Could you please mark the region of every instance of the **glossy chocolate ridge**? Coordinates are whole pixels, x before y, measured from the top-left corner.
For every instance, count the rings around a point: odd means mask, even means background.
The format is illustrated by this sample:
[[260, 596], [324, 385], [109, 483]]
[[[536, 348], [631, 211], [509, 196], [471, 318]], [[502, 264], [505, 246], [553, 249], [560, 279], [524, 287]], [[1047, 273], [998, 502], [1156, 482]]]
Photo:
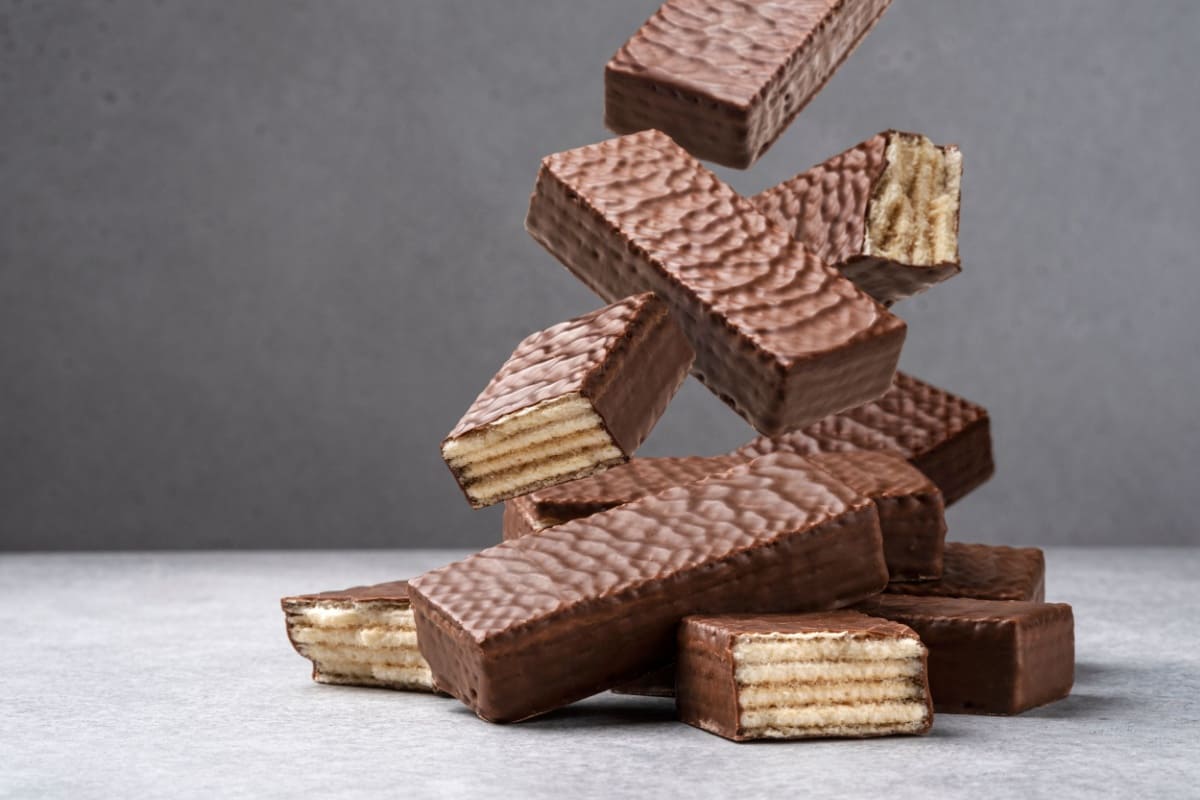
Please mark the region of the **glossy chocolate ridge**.
[[501, 544], [410, 581], [410, 591], [422, 653], [431, 666], [436, 687], [460, 699], [484, 719], [503, 723], [528, 718], [613, 687], [670, 662], [674, 655], [677, 622], [691, 614], [831, 609], [848, 605], [881, 590], [888, 580], [875, 504], [790, 454], [775, 454], [686, 486], [672, 488], [618, 508]]
[[1045, 599], [1044, 581], [1045, 571], [1044, 555], [1040, 549], [1031, 547], [1018, 548], [1003, 546], [946, 542], [944, 546], [942, 575], [939, 579], [917, 583], [889, 583], [886, 592], [895, 594], [1041, 602]]
[[[665, 303], [651, 292], [633, 296], [525, 337], [445, 440], [466, 436], [510, 415], [576, 392], [590, 403], [626, 460], [646, 438], [685, 378], [695, 355]], [[450, 468], [461, 488], [465, 482], [460, 469]], [[577, 473], [559, 480], [582, 477]], [[607, 465], [596, 465], [584, 474]]]
[[542, 162], [526, 221], [527, 230], [583, 282], [608, 301], [634, 292], [653, 291], [668, 302], [697, 354], [692, 373], [762, 433], [779, 434], [881, 396], [891, 383], [906, 331], [905, 324], [767, 218], [661, 132], [646, 131], [545, 157]]
[[944, 503], [949, 506], [986, 481], [994, 472], [989, 415], [984, 407], [898, 371], [892, 387], [878, 399], [821, 420], [802, 429], [774, 438], [760, 436], [736, 450], [735, 454], [753, 457], [771, 452], [807, 453], [859, 450], [890, 450], [899, 452], [941, 489]]
[[666, 132], [697, 157], [739, 169], [750, 166], [768, 149], [859, 43], [888, 6], [891, 0], [786, 0], [768, 3], [734, 2], [730, 0], [668, 0], [615, 54], [605, 68], [605, 125], [615, 132], [626, 133], [653, 128]]
[[[761, 615], [694, 616], [686, 618], [679, 627], [676, 701], [681, 721], [733, 741], [753, 740], [743, 728], [735, 672], [733, 649], [738, 637], [749, 634], [843, 632], [870, 639], [918, 639], [917, 634], [905, 625], [847, 610], [820, 613]], [[932, 727], [934, 710], [930, 701], [927, 655], [922, 658], [923, 668], [921, 677], [927, 708], [927, 723], [916, 734], [924, 734]]]
[[[787, 230], [827, 263], [834, 265], [868, 294], [886, 305], [919, 293], [962, 272], [957, 249], [952, 260], [931, 264], [910, 263], [882, 258], [865, 253], [870, 208], [876, 197], [876, 188], [888, 165], [887, 146], [893, 136], [918, 136], [890, 129], [749, 199], [772, 221]], [[953, 228], [957, 231], [959, 214], [956, 209]], [[958, 150], [952, 144], [942, 150]]]
[[[933, 483], [898, 454], [881, 451], [815, 453], [804, 460], [874, 502], [879, 512], [886, 561], [891, 581], [932, 579], [942, 575], [942, 546], [946, 531], [942, 495]], [[735, 456], [660, 458], [638, 459], [593, 477], [558, 486], [541, 494], [542, 502], [535, 504], [529, 496], [507, 501], [502, 531], [506, 540], [537, 532], [570, 519], [582, 518], [671, 487], [682, 485], [745, 463], [746, 459]]]
[[1066, 697], [1072, 688], [1074, 673], [1074, 626], [1070, 605], [954, 598], [905, 596], [884, 594], [855, 606], [864, 613], [897, 621], [916, 630], [929, 651], [929, 682], [937, 712], [1012, 715]]

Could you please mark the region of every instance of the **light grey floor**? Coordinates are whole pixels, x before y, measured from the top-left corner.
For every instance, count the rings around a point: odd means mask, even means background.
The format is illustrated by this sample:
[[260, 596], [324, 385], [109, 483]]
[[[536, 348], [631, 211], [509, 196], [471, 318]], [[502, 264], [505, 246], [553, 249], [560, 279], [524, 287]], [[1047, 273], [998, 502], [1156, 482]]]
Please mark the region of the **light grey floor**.
[[833, 796], [948, 797], [1196, 796], [1200, 767], [1195, 725], [1200, 721], [1200, 604], [1196, 595], [1200, 550], [1060, 549], [1048, 551], [1050, 599], [1073, 603], [1077, 622], [1077, 684], [1066, 701], [1012, 719], [940, 715], [930, 737], [875, 740], [736, 745], [673, 721], [670, 701], [603, 695], [528, 724], [496, 726], [480, 722], [454, 701], [425, 695], [313, 685], [305, 662], [288, 646], [277, 601], [281, 595], [409, 576], [455, 557], [451, 552], [202, 553], [99, 555], [7, 555], [0, 562], [0, 797], [512, 796], [597, 797], [648, 795], [668, 798]]

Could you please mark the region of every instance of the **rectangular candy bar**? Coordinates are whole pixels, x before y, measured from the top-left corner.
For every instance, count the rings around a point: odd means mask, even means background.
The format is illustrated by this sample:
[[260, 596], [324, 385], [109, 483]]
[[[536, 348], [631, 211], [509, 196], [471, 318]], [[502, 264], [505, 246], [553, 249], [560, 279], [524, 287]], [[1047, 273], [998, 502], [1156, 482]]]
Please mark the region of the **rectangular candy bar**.
[[682, 721], [734, 741], [831, 737], [870, 737], [897, 734], [925, 734], [934, 720], [926, 667], [926, 649], [914, 631], [903, 625], [847, 610], [820, 614], [688, 617], [679, 628], [676, 702]]
[[958, 236], [962, 155], [954, 145], [938, 146], [921, 134], [886, 131], [750, 199], [766, 217], [790, 232], [820, 258], [833, 265], [875, 299], [887, 305], [920, 292], [959, 273]]
[[648, 434], [685, 378], [694, 356], [690, 346], [663, 301], [646, 292], [534, 334], [524, 339], [442, 444], [442, 455], [473, 507], [481, 507], [546, 486], [584, 476], [627, 460]]
[[[941, 493], [929, 479], [893, 452], [818, 453], [805, 458], [807, 464], [819, 468], [877, 504], [886, 557], [891, 581], [938, 578], [942, 570], [942, 549], [946, 528]], [[504, 535], [507, 540], [541, 530], [569, 519], [583, 517], [671, 487], [681, 485], [731, 468], [747, 459], [733, 456], [638, 459], [586, 479], [564, 484], [540, 493], [540, 505], [535, 505], [528, 497], [513, 499], [505, 508]]]
[[929, 679], [935, 710], [948, 713], [1015, 714], [1068, 696], [1074, 681], [1074, 631], [1072, 610], [1069, 605], [959, 598], [924, 597], [883, 594], [856, 607], [864, 613], [893, 620], [915, 629], [929, 651]]
[[771, 452], [807, 453], [858, 450], [891, 450], [899, 452], [941, 489], [945, 504], [950, 505], [986, 481], [994, 473], [989, 416], [983, 407], [898, 371], [892, 388], [876, 400], [819, 421], [807, 427], [775, 438], [759, 437], [734, 452], [751, 457]]
[[891, 0], [781, 0], [757, 3], [740, 0], [669, 0], [616, 53], [605, 68], [605, 124], [617, 134], [653, 128], [667, 132], [696, 157], [739, 168], [749, 167], [779, 136], [798, 113], [821, 88], [886, 9]]
[[659, 131], [646, 131], [544, 158], [525, 223], [528, 231], [581, 280], [608, 301], [634, 292], [653, 291], [668, 302], [697, 353], [693, 374], [761, 432], [773, 434], [798, 428], [830, 414], [881, 396], [890, 385], [905, 335], [905, 324], [824, 263]]
[[942, 575], [939, 579], [917, 583], [890, 583], [885, 591], [896, 594], [1042, 602], [1045, 594], [1044, 589], [1045, 564], [1042, 550], [1030, 547], [1021, 548], [952, 542], [946, 542], [944, 546]]
[[881, 590], [888, 580], [875, 504], [789, 453], [756, 460], [722, 474], [489, 548], [464, 560], [422, 575], [409, 583], [421, 649], [433, 672], [435, 687], [459, 698], [483, 719], [505, 723], [531, 717], [617, 685], [666, 664], [674, 657], [676, 626], [688, 614], [829, 609], [848, 605]]
[[312, 678], [319, 683], [370, 686], [409, 690], [433, 691], [429, 666], [420, 654], [406, 581], [399, 581], [316, 594], [286, 597], [281, 600], [289, 639], [299, 654], [313, 662]]

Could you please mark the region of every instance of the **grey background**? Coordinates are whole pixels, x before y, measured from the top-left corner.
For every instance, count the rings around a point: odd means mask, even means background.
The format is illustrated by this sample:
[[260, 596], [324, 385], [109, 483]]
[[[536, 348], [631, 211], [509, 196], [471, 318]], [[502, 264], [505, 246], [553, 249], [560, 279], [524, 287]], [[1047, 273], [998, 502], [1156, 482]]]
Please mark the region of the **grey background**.
[[[437, 444], [523, 334], [599, 304], [522, 231], [522, 216], [541, 155], [602, 139], [602, 64], [654, 8], [653, 0], [463, 2], [459, 0], [5, 2], [0, 2], [0, 548], [467, 546], [497, 539], [499, 511], [470, 512], [438, 456]], [[1193, 515], [1196, 474], [1200, 269], [1195, 257], [1200, 4], [1194, 2], [897, 0], [874, 32], [765, 158], [746, 174], [720, 170], [739, 190], [753, 193], [889, 126], [961, 144], [966, 157], [961, 277], [897, 308], [911, 325], [902, 368], [988, 406], [993, 416], [998, 475], [950, 514], [954, 539], [1041, 543], [1200, 543]], [[749, 427], [690, 381], [645, 446], [644, 453], [718, 452], [751, 436]]]

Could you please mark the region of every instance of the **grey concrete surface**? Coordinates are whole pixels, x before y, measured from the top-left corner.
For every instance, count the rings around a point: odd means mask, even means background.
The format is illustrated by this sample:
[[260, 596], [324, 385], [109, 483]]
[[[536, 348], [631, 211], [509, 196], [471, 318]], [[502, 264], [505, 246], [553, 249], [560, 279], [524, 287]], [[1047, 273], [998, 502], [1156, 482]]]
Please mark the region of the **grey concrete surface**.
[[1077, 681], [1070, 698], [1014, 718], [938, 715], [929, 737], [737, 745], [674, 721], [672, 701], [603, 695], [527, 723], [500, 727], [480, 721], [454, 700], [418, 694], [316, 685], [286, 639], [278, 598], [283, 595], [408, 576], [455, 558], [455, 552], [411, 551], [0, 555], [0, 798], [221, 797], [695, 797], [826, 797], [957, 798], [1194, 797], [1200, 774], [1194, 735], [1200, 716], [1200, 607], [1195, 590], [1200, 549], [1095, 549], [1055, 548], [1048, 551], [1048, 599], [1072, 603], [1077, 625]]
[[[602, 64], [656, 6], [655, 0], [402, 0], [75, 0], [0, 0], [0, 549], [468, 545], [496, 539], [498, 512], [470, 513], [437, 455], [437, 444], [523, 334], [594, 307], [597, 302], [521, 229], [539, 157], [601, 139]], [[1186, 0], [1009, 0], [1003, 3], [897, 0], [870, 37], [753, 171], [723, 174], [741, 191], [756, 192], [889, 126], [960, 143], [966, 157], [961, 277], [896, 309], [911, 325], [902, 367], [987, 405], [993, 413], [999, 470], [995, 480], [952, 512], [951, 527], [963, 539], [1018, 543], [1200, 543], [1193, 512], [1200, 389], [1197, 245], [1196, 75], [1200, 72], [1200, 4]], [[691, 381], [645, 447], [648, 454], [717, 452], [750, 437], [748, 427]]]

